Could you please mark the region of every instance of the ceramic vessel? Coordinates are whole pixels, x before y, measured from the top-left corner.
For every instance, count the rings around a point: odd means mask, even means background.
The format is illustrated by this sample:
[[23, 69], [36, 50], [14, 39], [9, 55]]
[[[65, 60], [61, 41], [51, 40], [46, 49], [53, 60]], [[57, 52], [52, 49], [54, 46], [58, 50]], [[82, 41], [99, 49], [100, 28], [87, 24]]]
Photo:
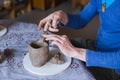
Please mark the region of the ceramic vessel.
[[40, 41], [36, 42], [38, 41], [34, 41], [30, 43], [28, 48], [29, 50], [28, 49], [29, 55], [29, 57], [31, 62], [33, 66], [37, 67], [41, 67], [42, 66], [48, 61], [49, 57], [49, 48], [47, 43], [45, 42], [38, 42]]

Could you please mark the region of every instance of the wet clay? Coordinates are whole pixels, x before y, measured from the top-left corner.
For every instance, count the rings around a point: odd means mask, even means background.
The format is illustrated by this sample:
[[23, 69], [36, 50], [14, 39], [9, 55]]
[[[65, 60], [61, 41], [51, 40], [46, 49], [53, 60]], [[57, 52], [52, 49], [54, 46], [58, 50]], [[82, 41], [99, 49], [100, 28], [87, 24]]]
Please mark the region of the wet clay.
[[54, 54], [55, 55], [51, 57], [50, 62], [54, 64], [63, 64], [64, 62], [61, 57], [61, 54], [58, 52]]
[[49, 51], [48, 44], [45, 42], [40, 42], [34, 41], [30, 43], [28, 49], [29, 49], [28, 52], [29, 50], [29, 55], [32, 65], [36, 67], [41, 67], [42, 66], [48, 61], [49, 57]]

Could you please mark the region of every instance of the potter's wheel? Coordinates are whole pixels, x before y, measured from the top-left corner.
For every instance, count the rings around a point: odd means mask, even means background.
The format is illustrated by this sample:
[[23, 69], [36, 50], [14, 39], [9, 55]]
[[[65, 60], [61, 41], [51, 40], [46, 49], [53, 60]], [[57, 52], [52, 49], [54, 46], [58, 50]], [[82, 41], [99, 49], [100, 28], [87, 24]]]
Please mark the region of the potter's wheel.
[[0, 38], [2, 36], [7, 32], [7, 28], [3, 27], [5, 26], [0, 25]]
[[[67, 57], [62, 54], [63, 60], [64, 58], [64, 63], [62, 64], [54, 64], [50, 62], [47, 62], [44, 66], [40, 67], [34, 67], [31, 62], [29, 58], [29, 53], [27, 53], [24, 58], [23, 61], [23, 65], [25, 69], [34, 74], [45, 76], [46, 75], [54, 75], [59, 73], [63, 71], [67, 68], [68, 68], [71, 63], [71, 58]], [[50, 47], [50, 52], [55, 53], [53, 52], [59, 51], [55, 48]]]

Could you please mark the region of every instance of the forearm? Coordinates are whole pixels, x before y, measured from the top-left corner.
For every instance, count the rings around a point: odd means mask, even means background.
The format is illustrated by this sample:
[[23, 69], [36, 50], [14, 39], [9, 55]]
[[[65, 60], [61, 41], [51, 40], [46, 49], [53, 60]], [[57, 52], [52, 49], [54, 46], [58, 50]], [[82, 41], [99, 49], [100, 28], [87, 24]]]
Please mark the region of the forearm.
[[78, 14], [68, 14], [68, 22], [66, 26], [71, 27], [69, 28], [79, 29], [85, 26], [94, 16], [98, 13], [96, 3], [92, 1], [90, 1], [87, 6], [83, 9], [83, 11]]
[[87, 50], [86, 53], [86, 65], [89, 66], [96, 66], [110, 68], [120, 69], [120, 51], [110, 52], [98, 52], [90, 50]]
[[87, 66], [95, 66], [102, 67], [111, 68], [120, 69], [120, 51], [110, 52], [99, 52], [85, 49], [77, 48], [75, 48], [73, 53], [74, 53], [72, 56], [72, 57], [80, 60], [85, 61]]

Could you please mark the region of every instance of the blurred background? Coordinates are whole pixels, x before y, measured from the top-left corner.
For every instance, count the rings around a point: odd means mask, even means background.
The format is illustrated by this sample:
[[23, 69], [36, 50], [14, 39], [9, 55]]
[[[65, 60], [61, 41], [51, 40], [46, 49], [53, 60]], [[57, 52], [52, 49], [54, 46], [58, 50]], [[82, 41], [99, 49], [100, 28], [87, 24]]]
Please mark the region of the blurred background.
[[[9, 20], [13, 20], [21, 22], [37, 24], [39, 23], [39, 21], [51, 13], [57, 10], [62, 10], [68, 13], [75, 14], [81, 12], [87, 4], [88, 4], [89, 0], [0, 0], [0, 20], [9, 19]], [[60, 32], [56, 34], [64, 35], [62, 34], [65, 34], [70, 38], [84, 37], [85, 38], [95, 39], [97, 34], [97, 31], [99, 27], [99, 17], [98, 15], [87, 25], [86, 26], [86, 27], [80, 30], [75, 30], [63, 28], [60, 28]]]

